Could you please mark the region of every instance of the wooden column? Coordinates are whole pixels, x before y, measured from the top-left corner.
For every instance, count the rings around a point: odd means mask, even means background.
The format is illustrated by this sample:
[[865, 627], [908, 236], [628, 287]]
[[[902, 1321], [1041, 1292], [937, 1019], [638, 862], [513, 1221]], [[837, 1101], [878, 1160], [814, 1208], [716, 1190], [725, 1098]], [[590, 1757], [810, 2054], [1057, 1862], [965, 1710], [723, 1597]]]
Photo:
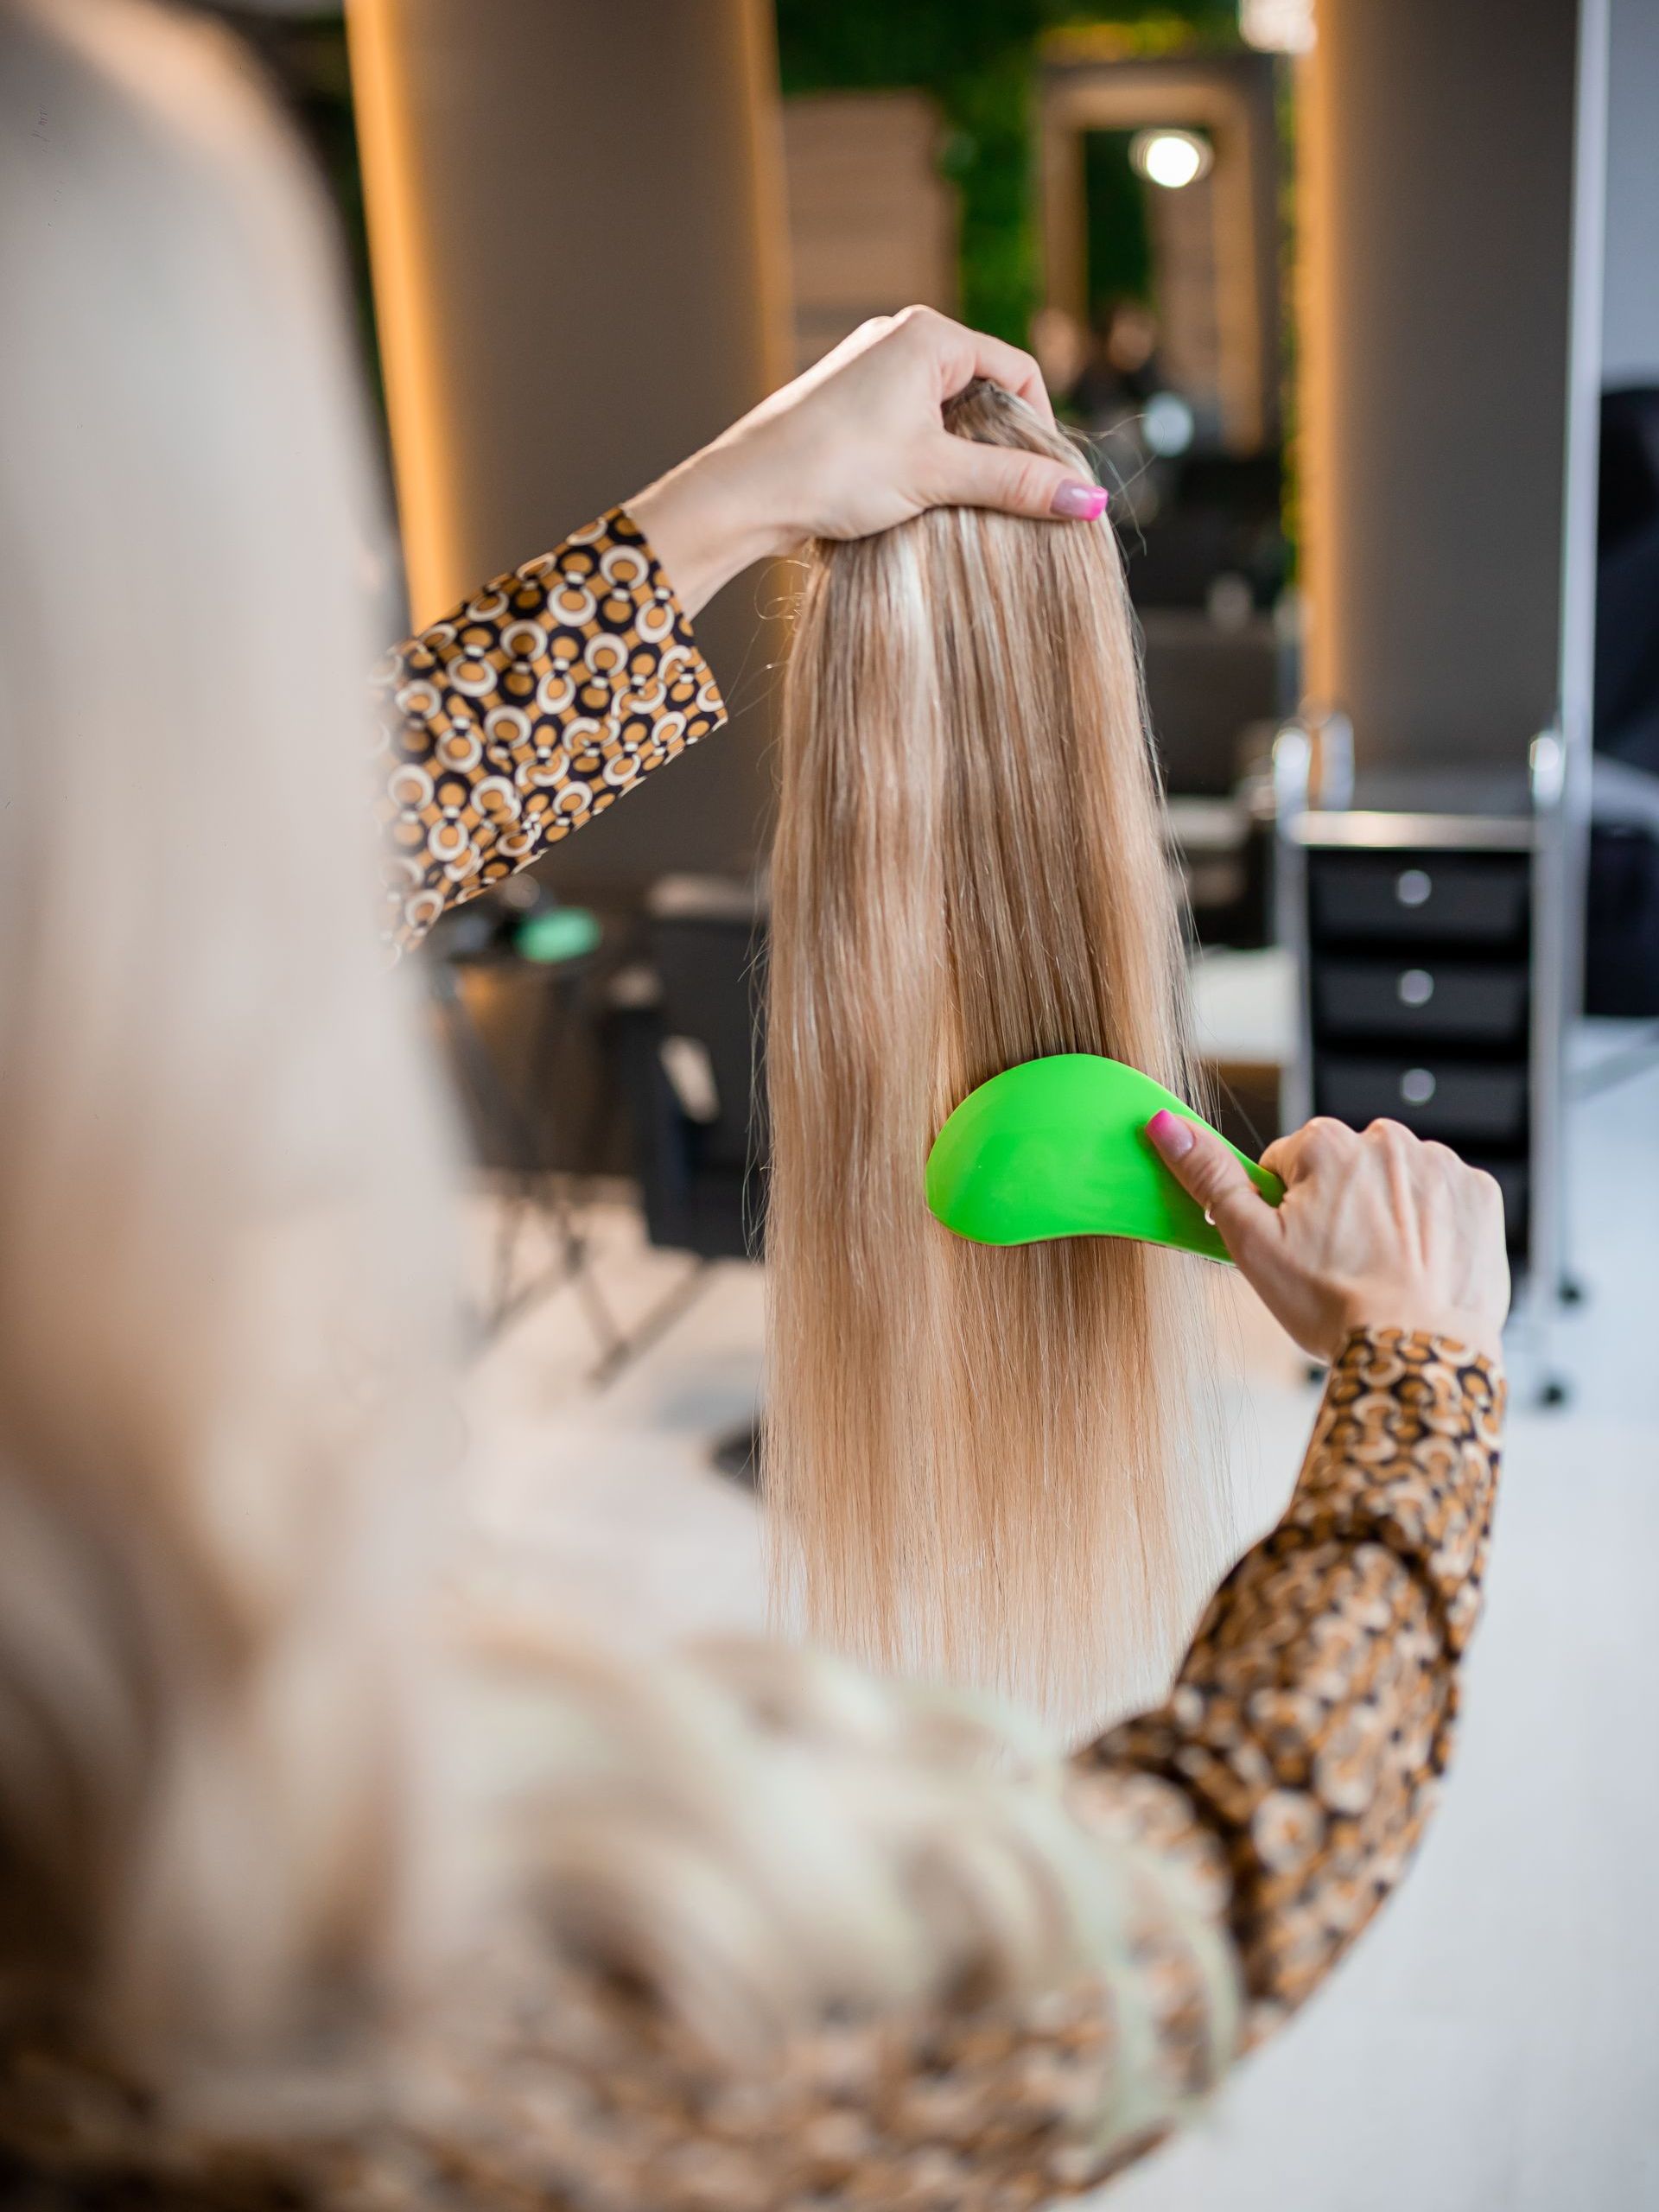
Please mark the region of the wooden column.
[[[711, 436], [789, 374], [787, 277], [775, 56], [766, 0], [348, 0], [347, 20], [396, 471], [414, 620], [429, 620], [488, 575], [531, 556]], [[755, 575], [736, 584], [697, 626], [741, 727], [677, 765], [575, 841], [561, 867], [573, 879], [633, 885], [665, 868], [742, 868], [753, 855], [766, 798], [756, 743], [774, 645], [757, 609], [772, 596]]]

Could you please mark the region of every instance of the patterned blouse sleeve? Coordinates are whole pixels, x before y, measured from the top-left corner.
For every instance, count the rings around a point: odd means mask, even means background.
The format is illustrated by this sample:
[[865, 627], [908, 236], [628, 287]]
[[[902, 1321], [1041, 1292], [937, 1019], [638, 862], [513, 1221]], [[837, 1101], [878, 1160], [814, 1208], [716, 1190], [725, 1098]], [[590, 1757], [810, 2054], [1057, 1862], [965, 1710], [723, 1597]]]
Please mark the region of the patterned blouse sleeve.
[[384, 779], [381, 809], [387, 838], [386, 930], [397, 950], [411, 948], [442, 912], [524, 867], [725, 719], [721, 696], [666, 577], [632, 518], [616, 508], [545, 554], [488, 584], [464, 605], [387, 655], [373, 679]]
[[1316, 1988], [1401, 1879], [1434, 1805], [1452, 1750], [1461, 1658], [1480, 1609], [1498, 1465], [1504, 1385], [1491, 1363], [1435, 1338], [1385, 1330], [1353, 1335], [1334, 1365], [1300, 1480], [1284, 1520], [1236, 1567], [1211, 1604], [1166, 1706], [1116, 1728], [1082, 1754], [1075, 1768], [1078, 1809], [1103, 1827], [1189, 1859], [1206, 1877], [1240, 1962], [1249, 2040], [1258, 2040]]

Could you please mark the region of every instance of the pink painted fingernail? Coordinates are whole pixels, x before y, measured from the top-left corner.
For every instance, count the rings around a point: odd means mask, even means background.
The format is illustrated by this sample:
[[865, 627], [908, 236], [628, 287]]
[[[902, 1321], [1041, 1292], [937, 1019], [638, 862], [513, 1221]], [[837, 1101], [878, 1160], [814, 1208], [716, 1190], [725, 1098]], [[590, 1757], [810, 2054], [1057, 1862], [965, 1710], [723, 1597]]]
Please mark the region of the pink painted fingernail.
[[1155, 1147], [1165, 1159], [1176, 1160], [1185, 1155], [1192, 1147], [1195, 1139], [1192, 1125], [1166, 1109], [1160, 1109], [1147, 1124], [1147, 1131]]
[[1108, 493], [1104, 487], [1080, 480], [1065, 480], [1057, 489], [1051, 504], [1051, 512], [1058, 517], [1091, 521], [1097, 519], [1104, 512], [1108, 504]]

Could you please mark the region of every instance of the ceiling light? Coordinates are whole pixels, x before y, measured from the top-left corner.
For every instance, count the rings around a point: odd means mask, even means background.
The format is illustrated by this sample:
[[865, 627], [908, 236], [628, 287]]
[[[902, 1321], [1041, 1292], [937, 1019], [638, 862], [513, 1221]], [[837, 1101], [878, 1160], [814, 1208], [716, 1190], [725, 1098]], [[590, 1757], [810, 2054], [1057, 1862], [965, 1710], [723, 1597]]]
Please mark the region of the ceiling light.
[[1212, 164], [1213, 154], [1208, 141], [1188, 130], [1172, 129], [1155, 129], [1138, 132], [1130, 144], [1130, 162], [1136, 171], [1151, 182], [1170, 189], [1183, 188], [1207, 173]]

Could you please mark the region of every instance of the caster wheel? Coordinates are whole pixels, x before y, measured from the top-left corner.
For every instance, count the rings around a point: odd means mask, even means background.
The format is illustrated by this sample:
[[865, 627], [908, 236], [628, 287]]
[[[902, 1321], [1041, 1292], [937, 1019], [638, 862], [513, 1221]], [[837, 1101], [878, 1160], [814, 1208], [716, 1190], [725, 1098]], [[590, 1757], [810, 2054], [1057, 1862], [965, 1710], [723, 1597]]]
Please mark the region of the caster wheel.
[[1557, 1409], [1569, 1403], [1571, 1394], [1569, 1384], [1559, 1378], [1549, 1378], [1541, 1386], [1539, 1393], [1539, 1405], [1544, 1408]]

